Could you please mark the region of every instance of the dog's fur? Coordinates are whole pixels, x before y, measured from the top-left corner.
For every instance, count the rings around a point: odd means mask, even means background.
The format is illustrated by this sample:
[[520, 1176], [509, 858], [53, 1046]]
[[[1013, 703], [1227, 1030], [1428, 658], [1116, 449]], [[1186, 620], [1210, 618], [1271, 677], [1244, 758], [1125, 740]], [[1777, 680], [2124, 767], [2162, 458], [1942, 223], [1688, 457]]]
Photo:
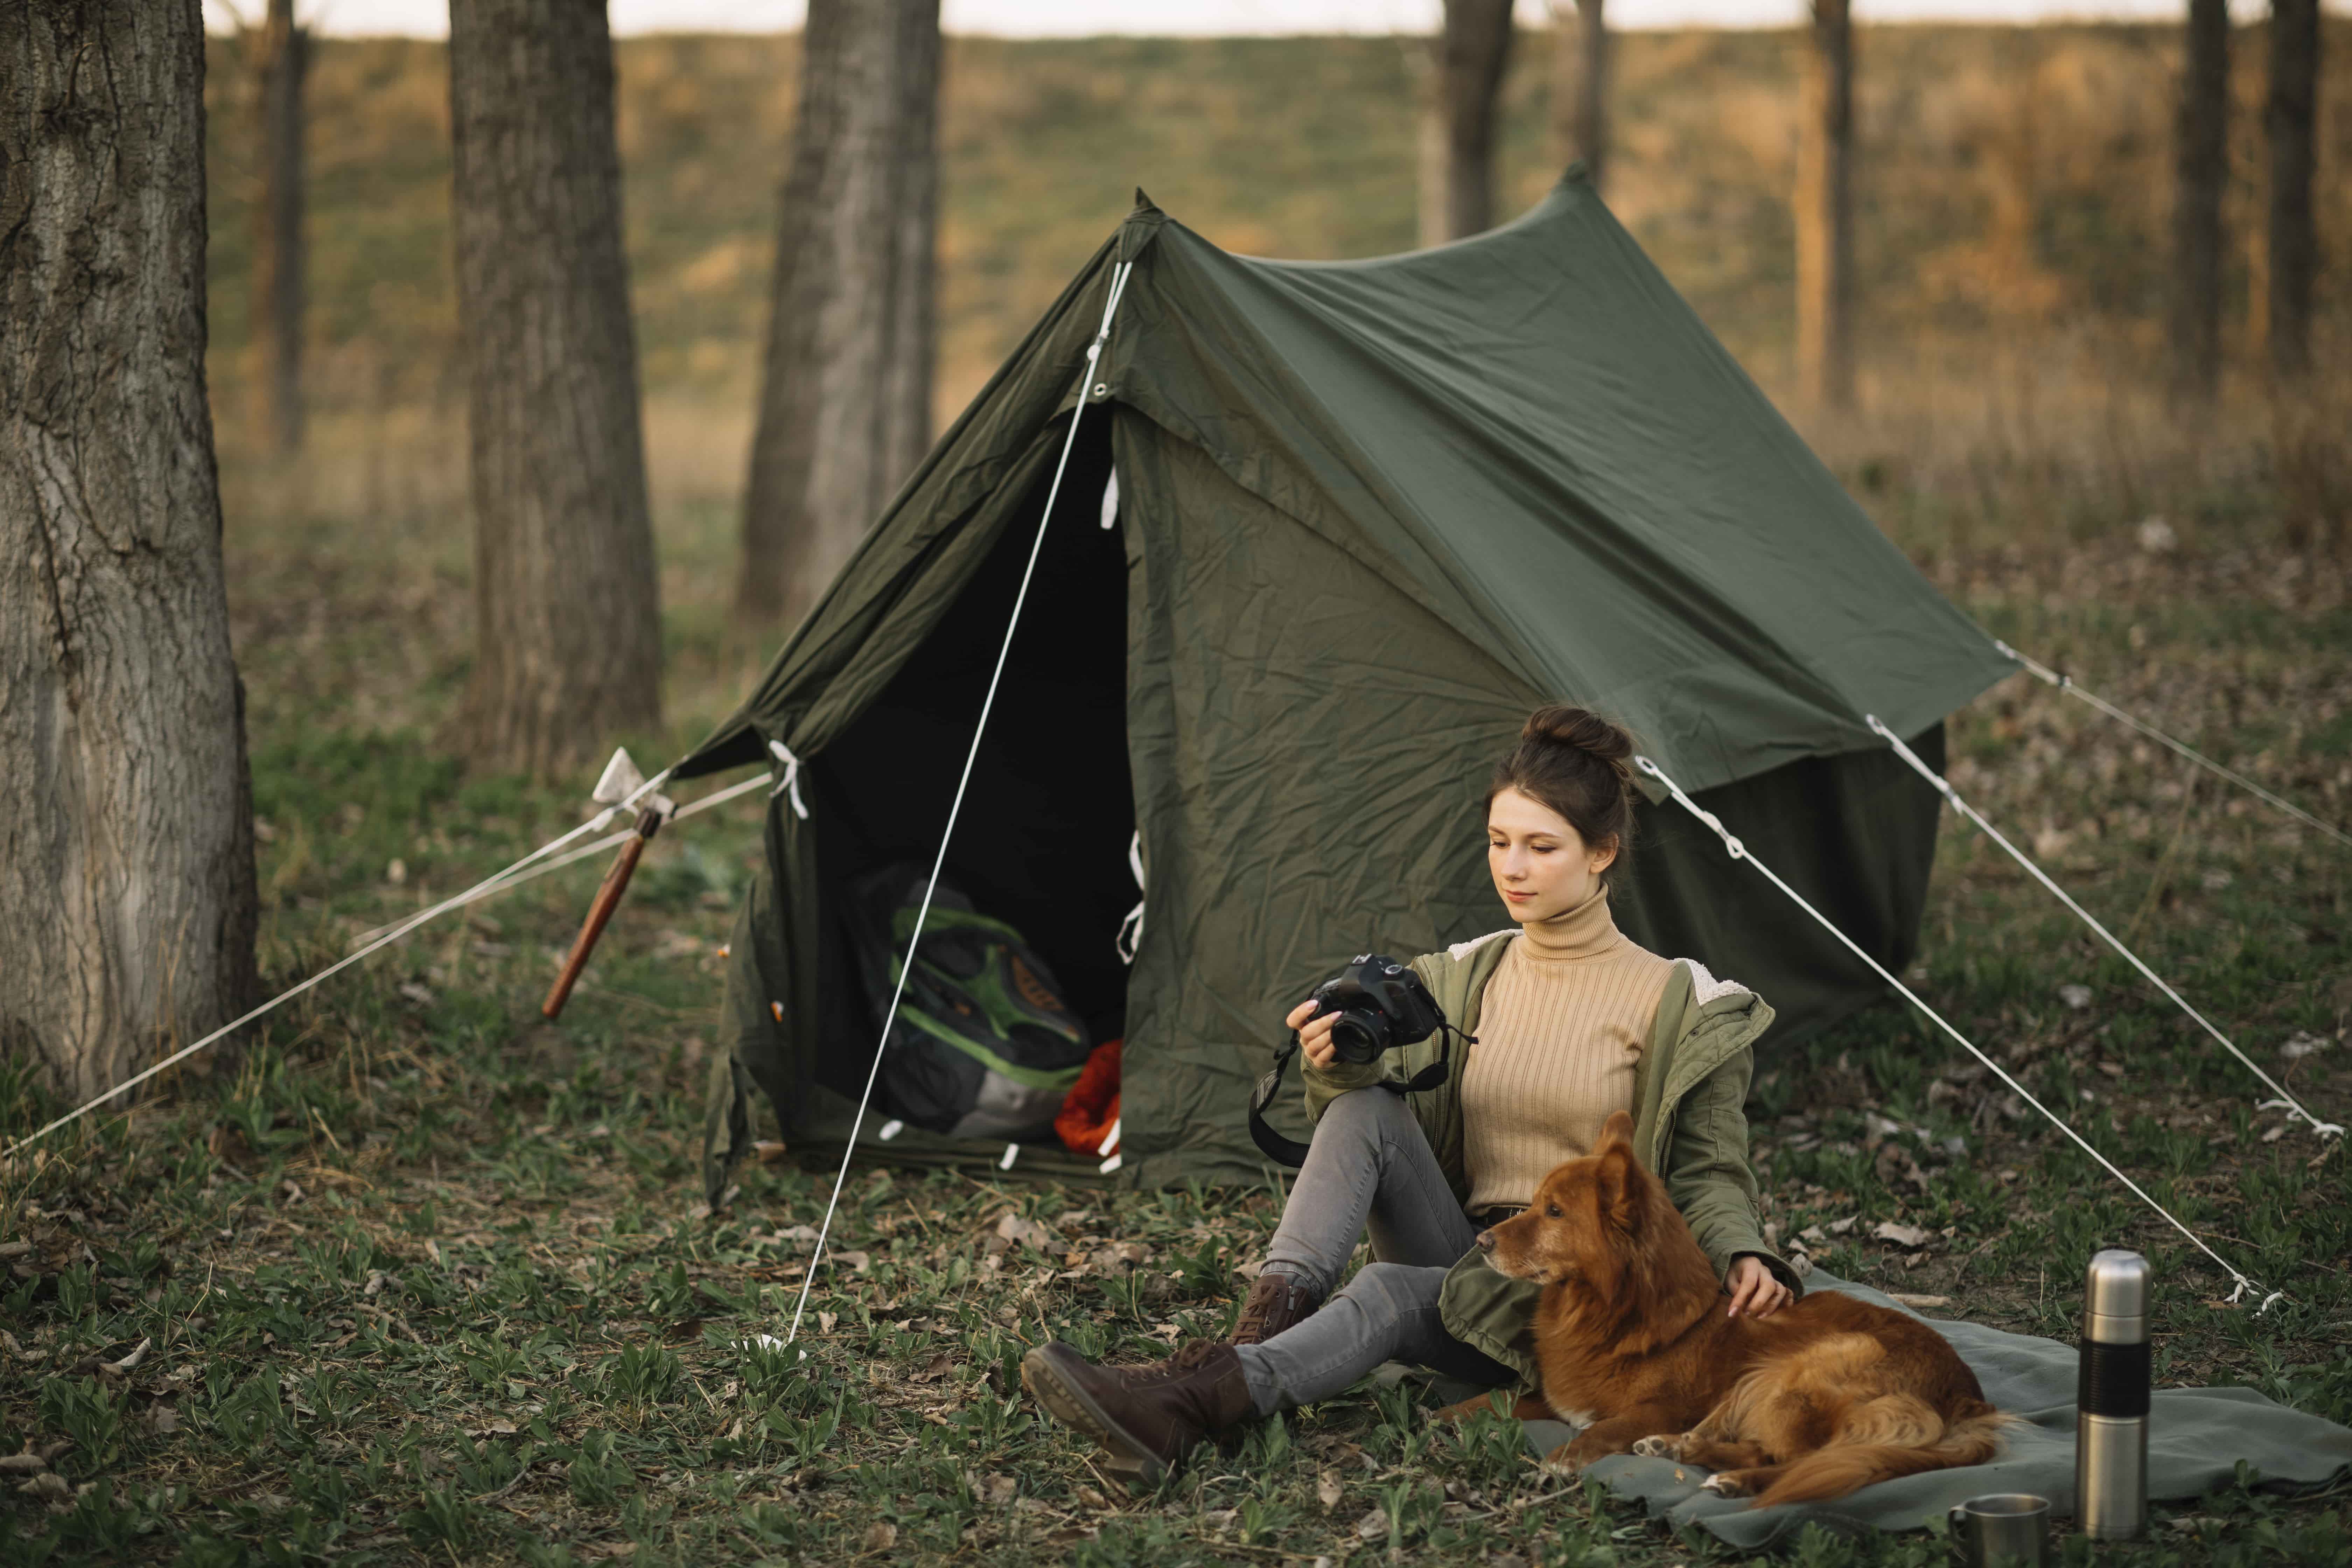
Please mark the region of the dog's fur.
[[1715, 1472], [1705, 1488], [1725, 1497], [1754, 1496], [1757, 1506], [1835, 1498], [1882, 1479], [1990, 1460], [2010, 1418], [1986, 1403], [1976, 1377], [1940, 1335], [1914, 1318], [1835, 1292], [1811, 1295], [1767, 1317], [1731, 1317], [1711, 1266], [1661, 1184], [1633, 1156], [1631, 1119], [1621, 1110], [1607, 1121], [1593, 1155], [1559, 1165], [1541, 1182], [1530, 1208], [1478, 1237], [1490, 1265], [1504, 1274], [1544, 1284], [1534, 1329], [1543, 1400], [1552, 1413], [1586, 1429], [1550, 1458], [1572, 1469], [1622, 1450], [1671, 1458]]

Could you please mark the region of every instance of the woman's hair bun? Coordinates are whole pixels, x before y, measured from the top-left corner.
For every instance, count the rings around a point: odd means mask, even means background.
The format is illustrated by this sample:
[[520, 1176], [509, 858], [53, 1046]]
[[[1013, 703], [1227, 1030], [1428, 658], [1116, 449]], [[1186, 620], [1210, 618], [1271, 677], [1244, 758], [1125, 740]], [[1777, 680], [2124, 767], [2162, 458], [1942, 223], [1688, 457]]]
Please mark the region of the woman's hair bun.
[[1521, 739], [1528, 742], [1548, 742], [1579, 750], [1606, 762], [1621, 762], [1632, 756], [1634, 744], [1630, 734], [1622, 727], [1583, 708], [1554, 703], [1536, 710], [1522, 725]]
[[1635, 826], [1633, 807], [1633, 771], [1627, 760], [1634, 753], [1633, 739], [1623, 727], [1588, 710], [1565, 704], [1549, 704], [1528, 716], [1511, 752], [1497, 765], [1490, 780], [1487, 801], [1507, 788], [1523, 794], [1560, 816], [1592, 849], [1612, 845], [1617, 853], [1601, 873], [1604, 883], [1615, 879], [1628, 863]]

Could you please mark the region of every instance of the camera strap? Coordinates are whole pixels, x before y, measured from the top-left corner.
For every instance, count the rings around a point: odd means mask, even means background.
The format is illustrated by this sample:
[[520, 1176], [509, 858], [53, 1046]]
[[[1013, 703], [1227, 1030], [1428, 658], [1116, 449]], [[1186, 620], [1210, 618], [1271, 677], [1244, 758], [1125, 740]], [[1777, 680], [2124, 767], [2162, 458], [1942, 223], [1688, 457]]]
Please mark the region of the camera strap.
[[[1273, 1068], [1260, 1079], [1249, 1107], [1249, 1130], [1254, 1142], [1265, 1157], [1290, 1169], [1302, 1167], [1310, 1145], [1282, 1135], [1265, 1121], [1264, 1112], [1279, 1093], [1289, 1063], [1302, 1049], [1298, 1035], [1294, 1029], [1277, 1053]], [[1377, 1086], [1400, 1096], [1433, 1089], [1447, 1082], [1450, 1072], [1450, 1038], [1461, 1033], [1451, 1025], [1441, 1023], [1438, 1028], [1440, 1042], [1438, 1059], [1403, 1083], [1383, 1079]], [[1475, 1044], [1475, 1037], [1461, 1036], [1465, 1045]]]

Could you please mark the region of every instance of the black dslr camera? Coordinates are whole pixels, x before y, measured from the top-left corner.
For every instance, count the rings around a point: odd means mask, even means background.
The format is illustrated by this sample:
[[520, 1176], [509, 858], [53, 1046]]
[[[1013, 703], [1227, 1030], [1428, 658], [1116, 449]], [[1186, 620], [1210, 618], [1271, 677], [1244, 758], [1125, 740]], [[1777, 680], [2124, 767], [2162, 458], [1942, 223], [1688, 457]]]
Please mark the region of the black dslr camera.
[[1446, 1024], [1444, 1015], [1414, 970], [1382, 954], [1359, 955], [1344, 971], [1312, 992], [1318, 1016], [1337, 1016], [1330, 1035], [1335, 1056], [1340, 1060], [1358, 1065], [1372, 1062], [1385, 1051], [1421, 1041]]

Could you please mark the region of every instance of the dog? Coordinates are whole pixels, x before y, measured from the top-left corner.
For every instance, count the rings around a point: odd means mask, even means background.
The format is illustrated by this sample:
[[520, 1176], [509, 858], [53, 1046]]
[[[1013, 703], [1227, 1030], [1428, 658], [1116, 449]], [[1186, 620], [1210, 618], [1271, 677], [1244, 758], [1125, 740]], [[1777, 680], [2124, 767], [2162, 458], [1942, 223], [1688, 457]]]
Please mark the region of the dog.
[[1703, 1489], [1762, 1506], [1838, 1498], [1866, 1485], [1910, 1474], [1987, 1462], [2012, 1418], [1985, 1402], [1978, 1379], [1941, 1336], [1917, 1319], [1836, 1292], [1809, 1295], [1765, 1318], [1729, 1316], [1712, 1267], [1659, 1181], [1633, 1155], [1632, 1118], [1621, 1110], [1607, 1120], [1592, 1155], [1560, 1164], [1541, 1182], [1528, 1210], [1480, 1234], [1476, 1244], [1497, 1272], [1543, 1284], [1534, 1331], [1543, 1405], [1583, 1432], [1548, 1460], [1572, 1471], [1618, 1451], [1669, 1458], [1713, 1472]]

